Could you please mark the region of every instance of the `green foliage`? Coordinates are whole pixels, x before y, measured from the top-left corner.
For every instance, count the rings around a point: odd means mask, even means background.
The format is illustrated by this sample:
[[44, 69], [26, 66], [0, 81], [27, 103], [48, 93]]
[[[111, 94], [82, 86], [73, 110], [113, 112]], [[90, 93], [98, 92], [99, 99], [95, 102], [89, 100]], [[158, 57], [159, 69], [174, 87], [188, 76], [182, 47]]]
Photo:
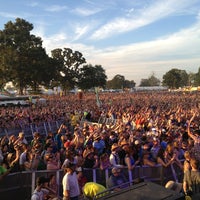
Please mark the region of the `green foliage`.
[[153, 73], [148, 79], [141, 79], [141, 81], [140, 86], [144, 87], [149, 86], [159, 86], [160, 84], [160, 80], [158, 78], [157, 79]]
[[105, 71], [102, 67], [101, 65], [97, 65], [93, 66], [90, 64], [89, 65], [85, 65], [80, 69], [79, 80], [78, 86], [79, 88], [84, 90], [89, 89], [96, 87], [100, 87], [105, 88], [107, 76], [106, 77]]
[[132, 80], [133, 81], [125, 80], [125, 77], [122, 75], [118, 74], [116, 75], [115, 75], [113, 79], [108, 81], [107, 82], [106, 88], [107, 87], [109, 89], [122, 89], [122, 90], [126, 88], [131, 88], [135, 87], [135, 85], [136, 83]]
[[130, 88], [128, 89], [135, 87], [136, 83], [132, 80], [131, 81], [127, 80], [125, 80], [124, 83], [124, 88]]
[[52, 57], [57, 61], [58, 65], [57, 64], [57, 69], [60, 73], [59, 77], [57, 77], [62, 87], [65, 91], [71, 89], [72, 89], [77, 85], [80, 71], [80, 66], [85, 63], [86, 63], [86, 61], [82, 54], [78, 51], [73, 51], [72, 49], [68, 48], [64, 48], [63, 50], [59, 48], [51, 51]]
[[114, 77], [109, 84], [111, 85], [107, 85], [109, 89], [123, 89], [124, 87], [125, 77], [122, 75], [117, 74], [117, 75], [114, 76]]
[[11, 81], [20, 92], [21, 95], [24, 89], [29, 86], [33, 87], [36, 90], [38, 86], [44, 82], [48, 81], [43, 79], [46, 77], [46, 72], [48, 72], [48, 57], [45, 50], [42, 46], [42, 42], [41, 38], [29, 33], [33, 29], [33, 25], [23, 19], [17, 18], [14, 23], [10, 21], [6, 24], [4, 30], [0, 32], [0, 52], [1, 56], [0, 63], [0, 69], [3, 74], [7, 74], [6, 82]]
[[182, 70], [174, 68], [169, 71], [164, 75], [163, 76], [163, 84], [164, 86], [168, 86], [170, 88], [174, 88], [172, 89], [177, 88], [187, 86], [189, 81], [189, 77], [185, 70]]
[[191, 86], [193, 84], [195, 86], [200, 86], [200, 68], [199, 66], [198, 72], [195, 74], [190, 74], [190, 78]]

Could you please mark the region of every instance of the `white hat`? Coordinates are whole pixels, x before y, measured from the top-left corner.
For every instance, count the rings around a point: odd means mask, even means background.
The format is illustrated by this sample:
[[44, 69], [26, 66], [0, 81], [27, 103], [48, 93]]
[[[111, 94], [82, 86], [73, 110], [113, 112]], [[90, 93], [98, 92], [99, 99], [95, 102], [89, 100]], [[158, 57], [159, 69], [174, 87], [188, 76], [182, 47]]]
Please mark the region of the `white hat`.
[[179, 193], [180, 192], [181, 192], [183, 185], [182, 187], [182, 183], [178, 183], [174, 181], [171, 181], [171, 180], [167, 182], [165, 186], [165, 188], [173, 190]]
[[135, 146], [136, 145], [140, 144], [140, 141], [139, 140], [135, 140], [134, 144], [135, 142]]

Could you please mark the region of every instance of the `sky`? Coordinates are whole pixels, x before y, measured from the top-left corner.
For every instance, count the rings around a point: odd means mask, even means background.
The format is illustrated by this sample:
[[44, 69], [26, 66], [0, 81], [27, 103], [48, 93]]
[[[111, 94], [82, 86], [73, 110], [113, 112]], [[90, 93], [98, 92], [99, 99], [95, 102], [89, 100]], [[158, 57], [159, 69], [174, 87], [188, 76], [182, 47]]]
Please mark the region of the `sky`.
[[126, 80], [132, 80], [136, 82], [136, 86], [140, 85], [141, 79], [148, 79], [152, 74], [162, 81], [163, 75], [173, 68], [184, 70], [188, 73], [197, 73], [200, 66], [200, 0], [20, 0], [16, 1], [10, 0], [0, 0], [0, 30], [4, 30], [4, 25], [9, 21], [15, 22], [15, 18], [21, 18], [34, 25], [31, 33], [42, 38], [43, 46], [51, 57], [51, 50], [58, 48], [71, 48], [72, 50], [81, 52], [86, 60], [87, 64], [96, 65], [101, 65], [105, 70], [109, 81], [117, 74], [124, 76]]

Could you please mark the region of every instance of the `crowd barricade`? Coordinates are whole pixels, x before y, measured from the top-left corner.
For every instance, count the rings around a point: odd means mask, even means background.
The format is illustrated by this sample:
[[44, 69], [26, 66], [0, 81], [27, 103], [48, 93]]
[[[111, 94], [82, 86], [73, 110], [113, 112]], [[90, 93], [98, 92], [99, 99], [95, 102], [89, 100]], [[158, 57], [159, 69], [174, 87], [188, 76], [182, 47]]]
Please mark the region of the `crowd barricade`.
[[23, 125], [19, 127], [11, 128], [1, 128], [0, 131], [0, 137], [5, 136], [3, 135], [11, 136], [9, 135], [14, 135], [18, 136], [19, 132], [24, 132], [25, 134], [25, 136], [28, 140], [33, 138], [33, 134], [34, 132], [38, 132], [42, 135], [46, 135], [45, 136], [50, 132], [56, 133], [58, 129], [62, 123], [64, 121], [52, 121], [50, 122], [41, 122], [36, 124], [34, 123]]
[[[48, 177], [52, 174], [55, 174], [59, 190], [58, 192], [58, 196], [62, 196], [62, 179], [64, 174], [63, 170], [51, 171], [53, 170], [41, 170], [39, 171], [26, 171], [14, 173], [10, 174], [4, 178], [4, 180], [0, 182], [0, 194], [4, 200], [11, 199], [11, 195], [13, 198], [13, 194], [16, 194], [17, 196], [21, 196], [21, 199], [30, 199], [30, 197], [35, 188], [36, 181], [37, 177], [42, 176]], [[141, 180], [155, 182], [162, 185], [167, 181], [166, 177], [164, 177], [163, 168], [161, 165], [156, 165], [155, 167], [143, 166], [137, 166], [130, 172], [127, 168], [123, 168], [122, 171], [127, 178], [130, 183], [136, 183]], [[83, 173], [86, 177], [88, 182], [96, 182], [106, 187], [106, 181], [111, 173], [111, 168], [104, 170], [99, 169], [101, 168], [93, 169], [84, 168]], [[169, 178], [174, 176], [168, 173], [168, 179], [173, 180], [175, 178]]]
[[[25, 134], [25, 136], [28, 140], [32, 138], [34, 132], [38, 132], [42, 135], [46, 135], [45, 136], [50, 132], [56, 133], [58, 129], [63, 122], [62, 120], [56, 120], [58, 121], [43, 122], [26, 124], [22, 124], [17, 127], [5, 128], [0, 128], [0, 137], [4, 136], [5, 135], [9, 136], [12, 135], [18, 135], [20, 131], [21, 132], [23, 131]], [[93, 124], [104, 124], [109, 125], [107, 126], [113, 125], [116, 123], [116, 119], [108, 118], [102, 116], [102, 117], [99, 118], [98, 122], [92, 122], [86, 121], [84, 117], [82, 117], [81, 122], [82, 125], [85, 122]]]
[[99, 124], [103, 124], [108, 125], [110, 126], [115, 124], [116, 123], [116, 119], [110, 118], [104, 117], [106, 116], [101, 116], [98, 121]]

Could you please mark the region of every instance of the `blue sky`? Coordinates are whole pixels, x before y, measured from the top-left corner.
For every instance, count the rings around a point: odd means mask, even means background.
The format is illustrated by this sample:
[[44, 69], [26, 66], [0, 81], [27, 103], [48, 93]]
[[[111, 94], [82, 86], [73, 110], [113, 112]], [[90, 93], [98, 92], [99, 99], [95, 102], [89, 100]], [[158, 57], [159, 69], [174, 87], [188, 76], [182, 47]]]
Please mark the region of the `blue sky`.
[[168, 71], [173, 68], [185, 70], [189, 73], [192, 72], [197, 73], [200, 66], [200, 0], [20, 0], [16, 1], [10, 0], [0, 0], [0, 30], [4, 29], [4, 26], [9, 20], [14, 22], [17, 17], [22, 18], [33, 24], [34, 28], [32, 33], [42, 38], [43, 42], [43, 46], [50, 55], [51, 50], [65, 47], [70, 48], [75, 51], [80, 51], [86, 59], [88, 64], [96, 65], [100, 65], [105, 69], [109, 80], [117, 74], [123, 75], [128, 80], [134, 80], [138, 85], [142, 78], [147, 78], [153, 74], [162, 81], [162, 76]]

